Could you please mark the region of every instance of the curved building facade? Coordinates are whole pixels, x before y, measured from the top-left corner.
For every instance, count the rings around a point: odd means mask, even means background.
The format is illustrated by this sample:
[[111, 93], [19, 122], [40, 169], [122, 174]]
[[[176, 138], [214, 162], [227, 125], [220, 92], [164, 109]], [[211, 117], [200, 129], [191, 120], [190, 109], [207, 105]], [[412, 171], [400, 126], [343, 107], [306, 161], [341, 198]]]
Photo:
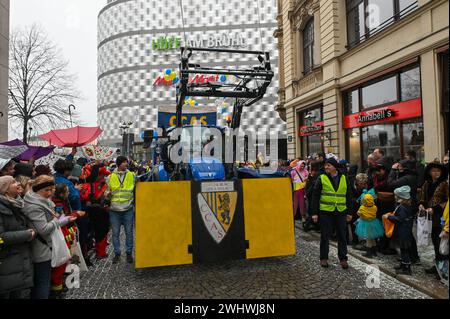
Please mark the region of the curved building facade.
[[[179, 1], [170, 0], [109, 0], [106, 6], [100, 11], [98, 19], [98, 121], [104, 133], [100, 142], [106, 145], [117, 145], [122, 143], [122, 132], [119, 126], [122, 121], [133, 122], [130, 133], [134, 133], [136, 138], [146, 129], [158, 127], [158, 111], [160, 107], [175, 106], [176, 88], [164, 79], [166, 70], [177, 71], [180, 60], [180, 47], [185, 45], [203, 47], [270, 51], [271, 61], [276, 75], [264, 99], [245, 111], [242, 120], [242, 128], [256, 131], [279, 132], [282, 139], [286, 137], [285, 124], [274, 109], [278, 101], [277, 95], [278, 85], [278, 53], [276, 39], [272, 36], [277, 27], [276, 18], [277, 11], [276, 0], [257, 1], [253, 0], [183, 0], [184, 18], [184, 27]], [[255, 61], [246, 60], [244, 56], [238, 60], [232, 55], [203, 54], [202, 66], [242, 67], [255, 65]], [[214, 100], [198, 99], [200, 106], [217, 106]], [[219, 115], [218, 121], [219, 125], [224, 124]]]

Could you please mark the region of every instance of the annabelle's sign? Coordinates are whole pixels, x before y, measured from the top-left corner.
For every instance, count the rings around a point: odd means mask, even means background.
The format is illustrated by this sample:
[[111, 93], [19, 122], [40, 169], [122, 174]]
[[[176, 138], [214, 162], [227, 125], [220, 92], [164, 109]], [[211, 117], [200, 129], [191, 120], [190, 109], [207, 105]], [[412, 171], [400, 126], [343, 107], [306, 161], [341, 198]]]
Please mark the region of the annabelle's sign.
[[[204, 84], [212, 82], [220, 82], [220, 76], [218, 75], [207, 76], [205, 75], [195, 75], [189, 79], [189, 84]], [[166, 86], [168, 87], [173, 86], [173, 81], [167, 81], [164, 76], [165, 75], [161, 75], [156, 78], [156, 79], [153, 84], [153, 86]]]
[[324, 122], [319, 122], [321, 123], [315, 123], [314, 125], [310, 126], [304, 126], [300, 128], [300, 133], [298, 134], [302, 137], [310, 136], [320, 134], [324, 132]]
[[382, 109], [384, 110], [377, 111], [367, 115], [359, 115], [358, 120], [359, 123], [365, 123], [382, 120], [391, 118], [395, 116], [395, 112], [393, 110], [389, 109]]
[[368, 111], [366, 111], [349, 115], [344, 118], [344, 128], [348, 129], [352, 128], [381, 123], [392, 122], [412, 118], [422, 117], [422, 109], [421, 98], [412, 100]]

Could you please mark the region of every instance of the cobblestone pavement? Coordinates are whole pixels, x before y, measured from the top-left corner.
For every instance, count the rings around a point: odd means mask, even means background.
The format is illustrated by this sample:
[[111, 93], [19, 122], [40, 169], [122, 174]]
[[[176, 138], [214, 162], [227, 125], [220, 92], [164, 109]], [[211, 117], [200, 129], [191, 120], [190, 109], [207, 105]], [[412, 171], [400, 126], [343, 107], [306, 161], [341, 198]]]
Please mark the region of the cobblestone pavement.
[[[365, 252], [353, 249], [351, 246], [348, 246], [349, 253], [354, 255], [364, 262], [379, 266], [383, 271], [409, 285], [413, 287], [416, 287], [422, 291], [427, 291], [428, 294], [436, 298], [442, 298], [449, 299], [449, 289], [441, 281], [436, 279], [435, 275], [429, 275], [425, 273], [425, 269], [431, 268], [434, 264], [434, 255], [435, 255], [433, 246], [431, 245], [423, 247], [418, 247], [418, 250], [421, 262], [412, 266], [412, 276], [399, 275], [395, 275], [395, 271], [393, 267], [398, 265], [400, 255], [388, 255], [388, 256], [378, 253], [377, 257], [370, 259], [360, 256]], [[318, 239], [320, 234], [310, 233]], [[413, 233], [416, 234], [416, 228], [414, 227]]]
[[80, 288], [69, 291], [65, 298], [72, 299], [148, 299], [154, 298], [193, 299], [213, 298], [230, 299], [242, 299], [291, 298], [295, 299], [330, 298], [352, 299], [357, 298], [390, 298], [394, 299], [413, 298], [428, 298], [430, 297], [383, 273], [380, 278], [380, 288], [366, 288], [367, 264], [353, 257], [349, 257], [350, 270], [342, 270], [338, 264], [336, 248], [330, 246], [330, 268], [324, 269], [318, 265], [319, 244], [317, 238], [296, 229], [297, 252], [295, 256], [254, 260], [235, 261], [208, 265], [192, 265], [142, 270], [137, 271], [123, 260], [120, 264], [112, 265], [112, 246], [109, 247], [110, 258], [94, 262], [94, 266], [87, 272], [82, 274]]

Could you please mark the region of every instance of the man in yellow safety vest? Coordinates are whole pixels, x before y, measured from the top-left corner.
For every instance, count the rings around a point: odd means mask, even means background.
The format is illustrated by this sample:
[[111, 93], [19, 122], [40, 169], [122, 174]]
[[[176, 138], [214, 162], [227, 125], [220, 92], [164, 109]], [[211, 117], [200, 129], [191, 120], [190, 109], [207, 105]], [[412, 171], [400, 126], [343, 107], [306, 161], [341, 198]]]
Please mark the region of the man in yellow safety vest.
[[126, 237], [126, 245], [127, 263], [133, 263], [132, 251], [133, 253], [134, 202], [135, 175], [128, 170], [128, 159], [123, 156], [119, 156], [116, 161], [117, 170], [112, 173], [107, 181], [108, 187], [108, 195], [111, 200], [110, 213], [110, 221], [113, 233], [113, 242], [115, 257], [112, 259], [114, 264], [119, 262], [121, 257], [120, 236], [121, 226], [124, 225]]
[[347, 247], [346, 234], [347, 222], [351, 220], [352, 216], [348, 214], [348, 208], [351, 203], [351, 196], [350, 185], [348, 182], [347, 177], [338, 170], [339, 165], [336, 159], [330, 158], [325, 161], [325, 174], [320, 175], [314, 186], [312, 202], [313, 208], [313, 221], [317, 223], [320, 219], [321, 232], [320, 253], [320, 263], [322, 267], [328, 268], [329, 241], [333, 234], [333, 229], [335, 229], [338, 237], [338, 256], [342, 269], [348, 269], [347, 254]]

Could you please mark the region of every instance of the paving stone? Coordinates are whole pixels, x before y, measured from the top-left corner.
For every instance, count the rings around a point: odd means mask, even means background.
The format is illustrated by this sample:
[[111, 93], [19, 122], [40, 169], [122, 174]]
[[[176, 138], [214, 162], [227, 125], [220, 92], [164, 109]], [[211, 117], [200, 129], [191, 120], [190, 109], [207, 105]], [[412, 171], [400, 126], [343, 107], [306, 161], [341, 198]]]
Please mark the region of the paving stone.
[[366, 284], [368, 264], [349, 256], [350, 269], [342, 271], [337, 258], [337, 250], [330, 246], [330, 268], [324, 269], [319, 266], [319, 241], [312, 236], [296, 230], [297, 254], [293, 256], [255, 260], [234, 261], [204, 265], [192, 265], [140, 270], [136, 271], [123, 260], [117, 266], [111, 263], [113, 255], [111, 245], [108, 249], [111, 257], [98, 261], [94, 260], [94, 266], [87, 272], [82, 274], [80, 288], [70, 290], [65, 298], [74, 299], [157, 299], [171, 298], [176, 299], [186, 298], [190, 299], [217, 298], [223, 299], [284, 298], [299, 299], [322, 298], [340, 298], [344, 299], [355, 298], [383, 298], [400, 299], [407, 298], [424, 299], [428, 296], [388, 275], [380, 272], [380, 288], [368, 288]]

